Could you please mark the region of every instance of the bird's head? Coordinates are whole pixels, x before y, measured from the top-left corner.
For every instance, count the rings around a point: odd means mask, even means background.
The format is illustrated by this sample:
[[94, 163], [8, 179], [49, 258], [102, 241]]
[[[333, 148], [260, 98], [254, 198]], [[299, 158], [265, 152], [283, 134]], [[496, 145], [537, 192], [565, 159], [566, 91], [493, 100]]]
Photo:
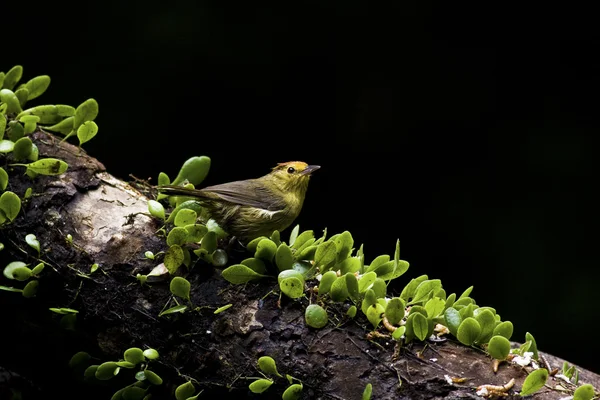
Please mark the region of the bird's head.
[[303, 194], [306, 190], [310, 176], [314, 172], [321, 167], [317, 165], [308, 165], [307, 163], [299, 161], [292, 161], [290, 162], [280, 163], [272, 169], [272, 171], [266, 177], [285, 191], [296, 191], [300, 190]]

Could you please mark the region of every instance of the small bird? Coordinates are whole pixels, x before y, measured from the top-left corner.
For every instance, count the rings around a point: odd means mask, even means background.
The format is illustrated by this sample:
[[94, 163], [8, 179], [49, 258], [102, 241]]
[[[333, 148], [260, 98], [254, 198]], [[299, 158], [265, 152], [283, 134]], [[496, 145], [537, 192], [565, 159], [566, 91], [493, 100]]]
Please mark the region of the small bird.
[[293, 161], [277, 164], [270, 173], [259, 178], [232, 182], [206, 187], [202, 189], [190, 189], [179, 186], [166, 185], [158, 187], [159, 191], [167, 195], [188, 196], [196, 198], [208, 212], [211, 217], [230, 235], [234, 236], [242, 242], [246, 242], [261, 236], [270, 236], [274, 230], [282, 231], [291, 225], [298, 216], [302, 208], [310, 177], [320, 166], [298, 161]]

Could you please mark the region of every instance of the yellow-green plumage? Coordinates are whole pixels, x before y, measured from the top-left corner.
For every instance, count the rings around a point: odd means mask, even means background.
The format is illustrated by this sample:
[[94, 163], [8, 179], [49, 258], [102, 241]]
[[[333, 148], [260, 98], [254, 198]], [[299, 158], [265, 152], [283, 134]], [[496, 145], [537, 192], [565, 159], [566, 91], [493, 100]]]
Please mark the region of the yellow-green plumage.
[[177, 186], [165, 186], [159, 187], [159, 191], [169, 195], [191, 196], [199, 200], [211, 216], [225, 231], [243, 241], [248, 241], [260, 236], [269, 236], [275, 230], [281, 231], [289, 227], [298, 216], [302, 208], [306, 193], [311, 173], [319, 168], [319, 166], [310, 166], [303, 162], [289, 162], [279, 164], [268, 174], [260, 178], [231, 182], [199, 189], [188, 189]]

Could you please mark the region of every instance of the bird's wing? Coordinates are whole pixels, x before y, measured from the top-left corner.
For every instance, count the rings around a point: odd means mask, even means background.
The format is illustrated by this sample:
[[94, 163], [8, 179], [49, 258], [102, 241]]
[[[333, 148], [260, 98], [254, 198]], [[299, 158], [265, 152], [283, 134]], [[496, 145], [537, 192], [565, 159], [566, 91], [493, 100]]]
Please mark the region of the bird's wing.
[[[236, 181], [223, 184], [206, 187], [199, 191], [204, 193], [216, 195], [220, 199], [235, 204], [254, 207], [265, 210], [274, 211], [278, 211], [285, 208], [285, 201], [272, 193], [266, 188], [263, 185], [246, 181]], [[208, 195], [207, 198], [211, 198], [214, 196]]]

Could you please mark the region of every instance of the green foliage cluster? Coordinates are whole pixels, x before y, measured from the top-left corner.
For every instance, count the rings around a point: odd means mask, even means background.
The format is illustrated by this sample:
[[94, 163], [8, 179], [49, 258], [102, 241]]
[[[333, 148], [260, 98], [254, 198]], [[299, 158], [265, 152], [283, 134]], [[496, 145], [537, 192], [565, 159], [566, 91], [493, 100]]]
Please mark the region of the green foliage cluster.
[[[36, 296], [39, 284], [38, 279], [45, 267], [44, 262], [40, 262], [30, 270], [29, 265], [21, 261], [12, 261], [4, 268], [3, 273], [4, 277], [12, 281], [27, 282], [22, 289], [14, 287], [0, 285], [0, 290], [21, 293], [24, 297], [29, 298]], [[40, 253], [40, 244], [35, 235], [29, 233], [25, 238], [26, 243], [32, 248], [38, 252], [38, 257]], [[5, 246], [1, 245], [0, 250]]]
[[109, 361], [98, 364], [92, 364], [92, 357], [86, 352], [81, 351], [72, 356], [68, 365], [83, 376], [84, 380], [91, 383], [99, 383], [99, 381], [106, 381], [125, 371], [134, 377], [134, 382], [116, 391], [111, 399], [114, 400], [148, 400], [151, 396], [150, 391], [153, 386], [161, 385], [163, 381], [161, 377], [149, 368], [150, 363], [158, 359], [159, 355], [155, 349], [149, 348], [145, 350], [136, 347], [132, 347], [124, 351], [123, 358], [117, 361]]

